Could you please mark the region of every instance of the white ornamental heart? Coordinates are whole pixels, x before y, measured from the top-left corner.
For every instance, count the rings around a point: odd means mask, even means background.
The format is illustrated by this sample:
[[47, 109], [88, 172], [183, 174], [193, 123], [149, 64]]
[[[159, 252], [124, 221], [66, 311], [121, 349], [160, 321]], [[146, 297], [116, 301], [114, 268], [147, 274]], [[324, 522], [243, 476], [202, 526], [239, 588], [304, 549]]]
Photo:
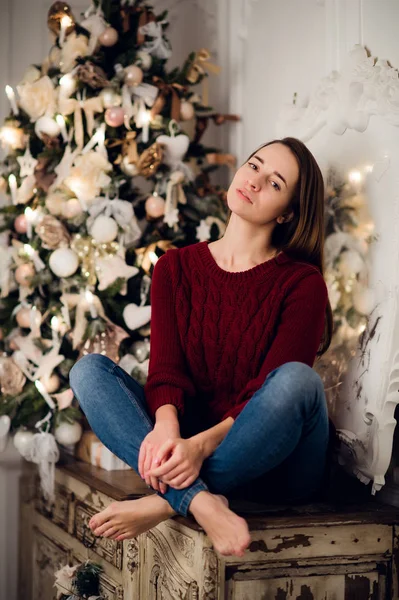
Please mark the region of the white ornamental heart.
[[139, 306], [135, 303], [131, 303], [124, 308], [123, 315], [124, 320], [128, 328], [133, 331], [141, 327], [150, 321], [151, 315], [151, 306]]
[[0, 452], [4, 451], [6, 447], [8, 439], [8, 434], [10, 429], [11, 421], [10, 417], [8, 415], [4, 415], [0, 417]]
[[156, 142], [160, 144], [164, 147], [164, 152], [163, 163], [172, 168], [176, 166], [181, 162], [187, 151], [190, 143], [189, 137], [183, 134], [179, 134], [179, 135], [172, 137], [165, 135], [161, 135], [156, 138]]

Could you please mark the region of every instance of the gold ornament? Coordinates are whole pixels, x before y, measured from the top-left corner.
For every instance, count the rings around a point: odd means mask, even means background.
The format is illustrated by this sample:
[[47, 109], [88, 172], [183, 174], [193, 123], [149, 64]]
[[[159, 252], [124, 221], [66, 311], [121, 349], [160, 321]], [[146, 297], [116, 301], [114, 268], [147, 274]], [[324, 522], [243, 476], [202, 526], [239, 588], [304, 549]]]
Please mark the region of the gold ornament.
[[34, 229], [41, 240], [45, 249], [54, 250], [63, 245], [68, 247], [70, 242], [70, 237], [69, 233], [61, 221], [50, 215], [46, 215]]
[[20, 369], [11, 358], [5, 357], [7, 358], [0, 358], [0, 375], [1, 393], [5, 396], [16, 396], [22, 391], [26, 381], [26, 378]]
[[101, 332], [96, 333], [92, 339], [87, 339], [81, 349], [79, 357], [94, 353], [106, 356], [115, 362], [119, 362], [119, 346], [123, 340], [129, 337], [129, 335], [125, 330], [111, 322], [107, 322], [105, 325], [105, 330]]
[[66, 16], [71, 19], [71, 24], [66, 30], [66, 35], [71, 32], [74, 28], [75, 24], [75, 20], [70, 6], [65, 2], [57, 1], [53, 3], [48, 12], [48, 18], [47, 22], [49, 28], [57, 37], [60, 32], [61, 26], [61, 20]]
[[157, 256], [155, 252], [157, 248], [161, 249], [164, 252], [171, 248], [175, 248], [172, 243], [168, 240], [162, 240], [152, 243], [146, 247], [136, 248], [135, 250], [137, 257], [137, 264], [144, 270], [147, 275], [150, 275], [152, 266], [155, 265]]
[[200, 77], [203, 79], [203, 84], [202, 103], [204, 106], [208, 106], [208, 84], [206, 71], [216, 75], [220, 73], [221, 67], [209, 62], [210, 56], [211, 56], [208, 50], [203, 48], [196, 53], [192, 64], [186, 76], [187, 81], [193, 84], [197, 83]]
[[137, 166], [141, 175], [145, 177], [149, 177], [152, 175], [154, 175], [162, 162], [163, 154], [163, 150], [160, 144], [155, 142], [138, 157]]
[[221, 153], [207, 153], [206, 156], [207, 162], [212, 165], [227, 165], [231, 169], [236, 169], [236, 158], [233, 154]]
[[117, 254], [120, 245], [116, 242], [101, 243], [97, 242], [90, 236], [83, 236], [80, 234], [76, 234], [72, 240], [71, 245], [71, 249], [75, 251], [78, 256], [81, 263], [81, 272], [89, 285], [93, 286], [97, 283], [96, 263], [97, 259], [112, 256]]
[[126, 157], [126, 163], [131, 164], [137, 163], [138, 159], [137, 143], [136, 141], [137, 131], [129, 131], [124, 139], [110, 139], [106, 140], [105, 144], [109, 149], [117, 147], [122, 145], [122, 151], [114, 162], [114, 164], [121, 164]]

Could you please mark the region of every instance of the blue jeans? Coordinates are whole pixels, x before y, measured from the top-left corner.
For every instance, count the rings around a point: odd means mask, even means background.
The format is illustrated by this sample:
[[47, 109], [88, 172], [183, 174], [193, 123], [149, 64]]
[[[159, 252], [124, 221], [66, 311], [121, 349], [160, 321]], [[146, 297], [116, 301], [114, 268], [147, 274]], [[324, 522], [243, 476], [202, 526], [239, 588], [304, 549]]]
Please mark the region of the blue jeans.
[[[258, 501], [295, 501], [309, 496], [320, 487], [324, 472], [329, 433], [328, 418], [323, 386], [321, 380], [315, 371], [303, 363], [291, 362], [281, 366], [268, 375], [262, 387], [255, 393], [235, 420], [227, 435], [211, 456], [204, 461], [199, 477], [189, 486], [181, 490], [169, 487], [165, 494], [157, 493], [166, 500], [178, 514], [186, 516], [191, 502], [195, 495], [203, 490], [221, 494], [233, 493], [255, 485], [259, 496]], [[106, 356], [90, 354], [80, 359], [72, 368], [70, 374], [71, 386], [94, 432], [111, 451], [137, 471], [140, 446], [154, 424], [148, 414], [143, 387]]]

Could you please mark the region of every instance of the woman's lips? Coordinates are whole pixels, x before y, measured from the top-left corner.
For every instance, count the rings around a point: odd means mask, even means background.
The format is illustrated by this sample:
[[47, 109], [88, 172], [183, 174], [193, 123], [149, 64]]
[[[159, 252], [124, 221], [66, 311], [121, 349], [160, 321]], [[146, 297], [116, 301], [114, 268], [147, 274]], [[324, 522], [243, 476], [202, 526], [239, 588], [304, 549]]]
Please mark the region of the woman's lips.
[[241, 199], [247, 202], [248, 203], [252, 204], [252, 202], [249, 197], [248, 197], [239, 189], [237, 189], [237, 192]]

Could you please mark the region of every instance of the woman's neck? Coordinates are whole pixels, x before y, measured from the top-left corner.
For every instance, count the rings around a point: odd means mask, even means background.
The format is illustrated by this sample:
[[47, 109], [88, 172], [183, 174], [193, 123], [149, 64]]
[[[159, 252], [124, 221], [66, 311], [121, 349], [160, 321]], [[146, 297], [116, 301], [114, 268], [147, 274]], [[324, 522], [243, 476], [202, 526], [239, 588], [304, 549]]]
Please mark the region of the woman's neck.
[[215, 259], [222, 268], [232, 269], [239, 267], [251, 268], [268, 260], [276, 256], [278, 252], [271, 244], [271, 237], [274, 226], [271, 230], [266, 226], [256, 229], [249, 223], [241, 220], [233, 219], [234, 213], [227, 226], [224, 236], [220, 239], [209, 244], [209, 248]]

